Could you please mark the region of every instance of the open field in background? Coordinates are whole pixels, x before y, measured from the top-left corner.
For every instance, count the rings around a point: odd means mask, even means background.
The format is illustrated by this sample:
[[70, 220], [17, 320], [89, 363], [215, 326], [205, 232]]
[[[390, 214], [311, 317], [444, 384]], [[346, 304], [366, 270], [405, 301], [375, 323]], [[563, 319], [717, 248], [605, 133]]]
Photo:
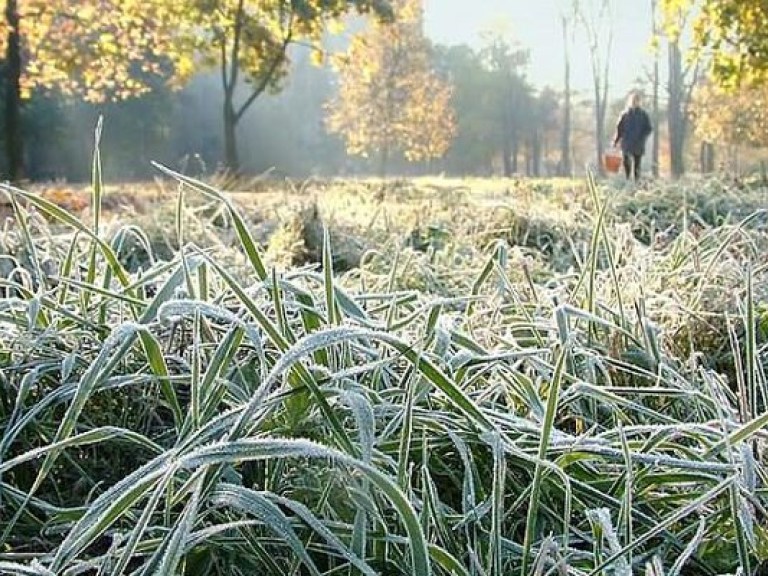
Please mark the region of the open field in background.
[[0, 572], [12, 574], [85, 573], [282, 574], [624, 574], [648, 572], [657, 575], [750, 573], [768, 557], [765, 451], [768, 399], [764, 348], [768, 331], [768, 218], [764, 211], [768, 190], [757, 183], [708, 180], [648, 183], [637, 190], [619, 180], [459, 180], [256, 182], [224, 194], [215, 182], [203, 184], [164, 177], [152, 183], [82, 191], [51, 187], [10, 193], [0, 240], [3, 299], [0, 303], [0, 511]]

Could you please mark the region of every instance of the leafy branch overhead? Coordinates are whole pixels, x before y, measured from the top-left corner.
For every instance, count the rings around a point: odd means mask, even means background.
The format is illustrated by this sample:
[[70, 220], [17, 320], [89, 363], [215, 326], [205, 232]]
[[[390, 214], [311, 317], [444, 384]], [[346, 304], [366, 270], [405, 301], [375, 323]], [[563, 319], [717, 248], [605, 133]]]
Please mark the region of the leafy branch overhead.
[[725, 88], [734, 89], [741, 84], [755, 85], [768, 83], [768, 4], [763, 1], [723, 0], [705, 0], [701, 3], [691, 0], [662, 0], [662, 6], [666, 15], [672, 15], [695, 8], [697, 12], [694, 28], [695, 49], [703, 53], [709, 59], [713, 78]]
[[0, 21], [0, 51], [6, 55], [14, 31], [19, 39], [22, 64], [20, 81], [23, 98], [28, 98], [35, 89], [54, 89], [68, 96], [81, 95], [87, 100], [124, 99], [148, 91], [157, 77], [167, 77], [172, 70], [174, 81], [183, 81], [193, 73], [192, 59], [187, 53], [183, 39], [192, 24], [185, 19], [183, 3], [163, 0], [7, 0], [0, 4], [6, 17]]
[[[12, 180], [23, 173], [22, 136], [18, 121], [20, 104], [36, 90], [55, 91], [69, 97], [81, 97], [88, 101], [122, 100], [145, 93], [163, 83], [180, 88], [196, 73], [205, 69], [219, 69], [224, 93], [224, 127], [226, 147], [226, 165], [235, 170], [238, 166], [236, 132], [237, 123], [258, 97], [268, 90], [278, 91], [289, 68], [288, 47], [296, 41], [316, 47], [328, 26], [337, 25], [349, 10], [375, 14], [378, 18], [391, 19], [392, 13], [387, 0], [0, 0], [5, 18], [0, 21], [0, 50], [11, 64], [4, 72], [13, 119], [6, 122], [6, 143]], [[236, 87], [249, 85], [245, 97], [236, 101]]]
[[[237, 0], [21, 0], [14, 2], [5, 0], [0, 2], [3, 13], [14, 6], [19, 20], [18, 32], [22, 40], [24, 97], [36, 88], [55, 89], [69, 95], [81, 94], [91, 101], [127, 98], [147, 91], [158, 77], [167, 78], [175, 85], [181, 85], [201, 68], [216, 66], [233, 55], [233, 43], [240, 43], [235, 51], [236, 65], [247, 81], [258, 82], [272, 67], [272, 61], [279, 60], [281, 74], [285, 72], [285, 44], [291, 40], [317, 41], [330, 22], [340, 18], [350, 9], [375, 13], [385, 18], [392, 14], [386, 0], [301, 0], [297, 1]], [[0, 21], [0, 52], [5, 54], [11, 25], [6, 18]], [[276, 85], [282, 74], [269, 75], [271, 84]]]
[[[237, 125], [252, 104], [266, 91], [279, 91], [289, 68], [288, 48], [291, 44], [299, 42], [317, 50], [324, 31], [340, 26], [342, 17], [352, 9], [360, 13], [372, 13], [382, 19], [389, 19], [392, 15], [388, 2], [384, 0], [185, 0], [187, 19], [197, 23], [189, 35], [183, 34], [179, 39], [181, 45], [194, 48], [185, 56], [199, 59], [205, 66], [219, 69], [224, 95], [224, 122], [225, 164], [236, 171], [239, 167], [236, 133]], [[241, 98], [236, 97], [236, 89], [244, 84], [248, 85]]]

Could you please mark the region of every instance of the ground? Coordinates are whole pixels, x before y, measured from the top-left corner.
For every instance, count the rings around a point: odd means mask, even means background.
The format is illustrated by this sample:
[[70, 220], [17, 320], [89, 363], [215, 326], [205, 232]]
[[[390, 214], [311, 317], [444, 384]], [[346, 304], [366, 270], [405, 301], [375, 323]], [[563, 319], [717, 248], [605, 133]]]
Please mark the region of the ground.
[[764, 463], [768, 400], [763, 351], [767, 326], [765, 189], [761, 183], [706, 179], [628, 185], [620, 180], [453, 180], [248, 182], [221, 193], [221, 183], [162, 180], [106, 188], [96, 205], [88, 189], [44, 185], [16, 195], [18, 215], [6, 223], [0, 241], [7, 299], [0, 308], [0, 366], [2, 370], [0, 473], [9, 520], [0, 541], [0, 569], [21, 575], [33, 558], [49, 571], [146, 569], [188, 574], [264, 573], [543, 574], [553, 566], [573, 574], [643, 571], [647, 563], [663, 566], [663, 573], [723, 574], [750, 570], [766, 558]]

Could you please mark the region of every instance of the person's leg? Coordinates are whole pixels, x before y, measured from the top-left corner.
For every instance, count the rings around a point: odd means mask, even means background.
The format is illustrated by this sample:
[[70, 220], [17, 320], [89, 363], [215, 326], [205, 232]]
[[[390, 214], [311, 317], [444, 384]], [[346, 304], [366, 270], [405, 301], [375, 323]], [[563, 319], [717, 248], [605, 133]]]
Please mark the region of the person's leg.
[[634, 180], [639, 182], [641, 170], [641, 163], [642, 155], [638, 154], [634, 155]]
[[625, 151], [623, 154], [623, 163], [626, 179], [630, 179], [631, 171], [631, 155]]

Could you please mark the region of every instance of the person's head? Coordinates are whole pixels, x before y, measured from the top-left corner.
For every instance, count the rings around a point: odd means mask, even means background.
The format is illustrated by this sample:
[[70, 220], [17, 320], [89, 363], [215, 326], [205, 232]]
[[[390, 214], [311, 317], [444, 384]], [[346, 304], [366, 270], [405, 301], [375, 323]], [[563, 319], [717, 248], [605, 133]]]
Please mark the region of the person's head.
[[634, 91], [630, 93], [627, 102], [627, 109], [637, 108], [641, 107], [642, 97], [639, 91]]

